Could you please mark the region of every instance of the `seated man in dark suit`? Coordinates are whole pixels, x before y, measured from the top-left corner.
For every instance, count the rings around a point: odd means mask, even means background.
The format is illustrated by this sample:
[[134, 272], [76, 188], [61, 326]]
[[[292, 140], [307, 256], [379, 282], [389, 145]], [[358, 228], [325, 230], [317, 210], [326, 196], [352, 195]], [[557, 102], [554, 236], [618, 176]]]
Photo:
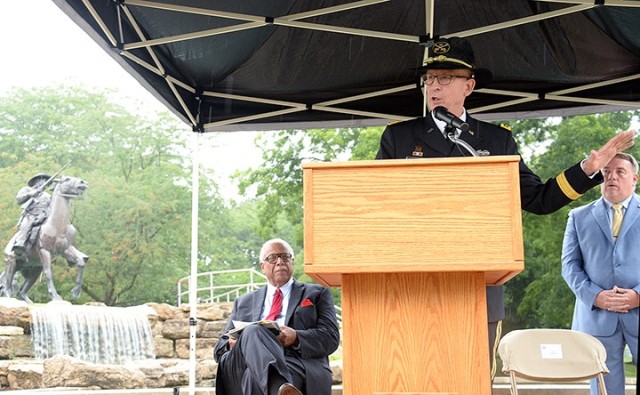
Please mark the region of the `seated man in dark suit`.
[[[216, 394], [221, 395], [299, 395], [304, 394], [331, 395], [332, 374], [327, 357], [339, 347], [340, 337], [333, 299], [329, 290], [316, 284], [298, 282], [292, 278], [294, 259], [294, 254], [290, 245], [282, 239], [271, 239], [264, 244], [260, 252], [261, 267], [268, 280], [267, 286], [236, 299], [228, 323], [214, 349], [214, 357], [218, 363], [216, 379]], [[278, 323], [281, 331], [278, 335], [261, 325], [247, 325], [236, 338], [228, 333], [235, 328], [234, 321], [252, 322], [261, 320], [272, 320]]]

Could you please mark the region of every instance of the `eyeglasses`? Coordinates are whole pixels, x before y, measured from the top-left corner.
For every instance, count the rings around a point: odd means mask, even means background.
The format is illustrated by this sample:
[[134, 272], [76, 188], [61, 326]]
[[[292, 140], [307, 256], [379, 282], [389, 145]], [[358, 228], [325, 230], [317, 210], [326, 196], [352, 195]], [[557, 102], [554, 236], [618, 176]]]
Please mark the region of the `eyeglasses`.
[[276, 264], [279, 258], [281, 259], [283, 263], [289, 263], [293, 261], [293, 255], [289, 253], [280, 253], [278, 254], [271, 254], [265, 257], [264, 260], [270, 264]]
[[439, 84], [443, 86], [451, 84], [452, 80], [456, 78], [458, 78], [469, 79], [473, 77], [466, 76], [452, 75], [430, 75], [428, 74], [423, 77], [426, 84], [429, 85], [433, 84], [433, 82], [437, 79]]

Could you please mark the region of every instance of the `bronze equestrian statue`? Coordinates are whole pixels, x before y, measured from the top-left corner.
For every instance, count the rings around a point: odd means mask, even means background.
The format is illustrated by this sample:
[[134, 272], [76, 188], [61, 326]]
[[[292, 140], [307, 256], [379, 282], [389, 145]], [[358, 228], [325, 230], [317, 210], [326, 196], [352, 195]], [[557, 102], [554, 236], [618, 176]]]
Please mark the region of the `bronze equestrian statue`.
[[[46, 278], [49, 295], [53, 301], [62, 299], [55, 289], [52, 272], [52, 264], [59, 255], [65, 258], [70, 266], [77, 266], [76, 284], [72, 291], [72, 296], [75, 300], [80, 294], [83, 280], [83, 271], [88, 256], [74, 247], [76, 229], [70, 222], [68, 205], [70, 199], [82, 198], [88, 184], [83, 180], [74, 177], [62, 176], [58, 179], [54, 179], [64, 168], [64, 167], [52, 177], [40, 173], [28, 181], [28, 186], [21, 189], [17, 195], [18, 203], [23, 204], [24, 210], [23, 215], [18, 224], [18, 230], [4, 249], [5, 270], [0, 276], [0, 296], [10, 297], [17, 291], [17, 298], [32, 303], [27, 294], [43, 271]], [[25, 282], [20, 286], [16, 286], [14, 278], [17, 271], [21, 272]], [[58, 183], [50, 196], [45, 189], [53, 182]]]

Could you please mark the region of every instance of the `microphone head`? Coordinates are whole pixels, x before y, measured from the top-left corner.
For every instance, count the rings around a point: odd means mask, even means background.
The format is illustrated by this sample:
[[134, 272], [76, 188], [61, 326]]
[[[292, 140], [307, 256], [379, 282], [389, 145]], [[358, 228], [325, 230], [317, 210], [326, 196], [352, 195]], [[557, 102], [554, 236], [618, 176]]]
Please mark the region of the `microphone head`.
[[442, 106], [438, 106], [433, 109], [433, 111], [435, 118], [444, 122], [448, 125], [455, 128], [459, 129], [464, 132], [469, 131], [469, 125], [465, 122], [464, 122], [446, 109], [446, 108]]
[[451, 117], [449, 115], [448, 109], [442, 106], [438, 106], [433, 109], [434, 116], [438, 119], [445, 122], [449, 122], [451, 121]]

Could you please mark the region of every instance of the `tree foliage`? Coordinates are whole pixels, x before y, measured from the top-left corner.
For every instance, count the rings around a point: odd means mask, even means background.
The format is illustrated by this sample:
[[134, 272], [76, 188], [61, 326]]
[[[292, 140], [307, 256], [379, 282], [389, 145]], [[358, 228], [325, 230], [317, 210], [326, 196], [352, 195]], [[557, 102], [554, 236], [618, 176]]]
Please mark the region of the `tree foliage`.
[[[176, 280], [190, 273], [191, 218], [191, 157], [186, 145], [187, 130], [166, 112], [147, 116], [134, 115], [111, 99], [108, 92], [89, 92], [83, 89], [62, 86], [32, 90], [19, 89], [0, 99], [0, 173], [6, 185], [0, 193], [0, 230], [5, 244], [14, 232], [20, 210], [15, 201], [15, 194], [31, 176], [39, 172], [53, 173], [69, 160], [72, 165], [63, 173], [85, 179], [90, 185], [84, 200], [72, 202], [74, 224], [78, 230], [77, 247], [90, 256], [86, 266], [84, 287], [80, 302], [91, 300], [103, 302], [108, 305], [129, 305], [152, 301], [171, 303], [175, 301]], [[204, 169], [201, 185], [200, 213], [204, 245], [198, 259], [210, 271], [219, 262], [232, 261], [234, 265], [247, 265], [254, 252], [256, 239], [248, 232], [236, 232], [235, 227], [250, 229], [254, 226], [250, 214], [228, 209]], [[59, 259], [54, 268], [54, 275], [59, 292], [67, 299], [73, 284], [76, 269], [64, 267]], [[40, 283], [29, 295], [35, 301], [47, 301], [46, 287]], [[242, 243], [236, 241], [237, 235], [243, 238]]]
[[[245, 190], [252, 186], [257, 188], [258, 217], [262, 232], [270, 234], [276, 232], [274, 218], [285, 216], [297, 229], [297, 243], [302, 243], [302, 175], [301, 164], [307, 161], [360, 160], [373, 159], [378, 148], [382, 128], [287, 131], [263, 137], [258, 143], [263, 149], [263, 164], [260, 168], [247, 171], [239, 175], [241, 188]], [[599, 197], [598, 188], [594, 188], [577, 201], [553, 214], [541, 216], [523, 212], [523, 226], [525, 250], [525, 271], [507, 283], [506, 290], [507, 318], [505, 324], [506, 330], [517, 327], [569, 327], [574, 300], [573, 295], [560, 275], [560, 255], [567, 214], [569, 210]], [[531, 169], [544, 180], [555, 176], [565, 169], [586, 158], [592, 149], [597, 149], [616, 133], [629, 127], [631, 119], [639, 114], [631, 112], [617, 112], [604, 114], [576, 116], [564, 118], [536, 119], [502, 122], [510, 125], [525, 160]], [[634, 146], [629, 152], [637, 156], [638, 148]]]
[[[562, 243], [568, 212], [574, 208], [588, 203], [600, 197], [599, 188], [593, 188], [579, 199], [550, 215], [540, 216], [523, 212], [523, 224], [525, 255], [525, 271], [507, 283], [506, 287], [507, 309], [506, 329], [529, 327], [553, 327], [566, 328], [570, 327], [575, 298], [561, 276], [561, 259]], [[522, 146], [523, 141], [545, 148], [534, 153], [528, 163], [532, 169], [544, 180], [557, 175], [563, 170], [587, 157], [592, 149], [597, 149], [616, 133], [629, 128], [632, 118], [638, 116], [637, 112], [617, 112], [567, 117], [560, 120], [533, 120], [514, 124], [515, 136]], [[628, 152], [638, 157], [639, 149], [635, 145]], [[539, 138], [526, 140], [527, 135], [535, 135]], [[544, 128], [547, 132], [541, 133], [536, 131]]]
[[[72, 202], [73, 223], [78, 228], [77, 247], [89, 255], [81, 303], [92, 300], [112, 305], [128, 305], [151, 301], [173, 303], [176, 281], [190, 273], [191, 219], [191, 161], [184, 126], [165, 113], [142, 116], [133, 114], [110, 98], [108, 93], [61, 86], [29, 90], [18, 89], [0, 99], [0, 171], [5, 187], [0, 192], [0, 236], [5, 245], [13, 233], [21, 211], [15, 201], [15, 193], [37, 172], [52, 173], [69, 160], [73, 164], [64, 172], [90, 182], [85, 200]], [[255, 188], [256, 199], [246, 202], [227, 202], [220, 196], [209, 169], [201, 169], [199, 205], [198, 271], [258, 268], [258, 251], [263, 241], [273, 237], [287, 238], [297, 252], [295, 276], [304, 280], [302, 164], [314, 161], [370, 160], [374, 158], [383, 128], [284, 130], [262, 135], [256, 142], [263, 150], [262, 166], [236, 174], [242, 195]], [[560, 254], [567, 213], [573, 207], [584, 204], [600, 196], [595, 187], [579, 200], [551, 215], [541, 216], [523, 213], [526, 270], [506, 285], [507, 318], [506, 329], [517, 327], [569, 327], [574, 297], [560, 276]], [[544, 181], [585, 158], [591, 150], [600, 146], [619, 130], [626, 129], [637, 112], [619, 112], [604, 114], [510, 122], [526, 162]], [[59, 292], [68, 296], [76, 271], [58, 261], [53, 269]], [[36, 301], [48, 301], [45, 284], [38, 284], [30, 295]], [[637, 157], [638, 147], [629, 150]]]
[[[235, 174], [235, 178], [239, 180], [239, 187], [242, 194], [252, 187], [256, 187], [256, 198], [258, 222], [258, 232], [264, 240], [279, 236], [289, 241], [297, 253], [294, 274], [297, 279], [307, 281], [312, 280], [304, 274], [303, 265], [304, 261], [303, 238], [303, 190], [302, 167], [303, 163], [343, 160], [373, 159], [383, 128], [369, 128], [357, 129], [332, 129], [290, 130], [259, 136], [256, 143], [263, 151], [262, 164], [259, 169], [252, 169]], [[332, 291], [336, 303], [340, 303], [340, 292], [336, 289]]]
[[257, 145], [263, 148], [263, 163], [259, 169], [251, 169], [240, 173], [235, 176], [239, 181], [240, 192], [244, 194], [250, 187], [255, 186], [258, 203], [259, 232], [266, 239], [283, 229], [277, 229], [277, 219], [281, 215], [294, 227], [293, 242], [301, 246], [303, 241], [303, 215], [302, 196], [303, 192], [302, 173], [302, 164], [310, 162], [327, 162], [341, 160], [373, 159], [377, 150], [382, 128], [345, 129], [330, 129], [292, 130], [280, 131], [273, 134], [265, 134], [258, 137]]

